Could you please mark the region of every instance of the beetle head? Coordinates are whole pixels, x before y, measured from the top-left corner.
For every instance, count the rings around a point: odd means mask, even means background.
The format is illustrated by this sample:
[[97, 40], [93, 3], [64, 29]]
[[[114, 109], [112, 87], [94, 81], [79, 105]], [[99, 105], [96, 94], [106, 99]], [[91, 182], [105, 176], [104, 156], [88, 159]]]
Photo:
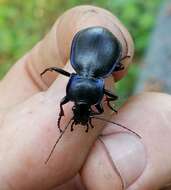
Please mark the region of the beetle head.
[[88, 123], [91, 111], [90, 110], [90, 105], [89, 105], [86, 103], [82, 102], [78, 102], [77, 104], [76, 102], [72, 109], [73, 111], [75, 124], [79, 124], [86, 125]]

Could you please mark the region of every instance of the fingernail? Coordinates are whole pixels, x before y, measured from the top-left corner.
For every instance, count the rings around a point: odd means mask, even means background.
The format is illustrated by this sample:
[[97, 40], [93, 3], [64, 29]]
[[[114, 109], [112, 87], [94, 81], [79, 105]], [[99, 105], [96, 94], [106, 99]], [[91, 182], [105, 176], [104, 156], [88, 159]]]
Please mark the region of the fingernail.
[[133, 135], [125, 133], [117, 133], [119, 134], [115, 134], [107, 136], [103, 136], [101, 139], [105, 146], [109, 157], [113, 164], [116, 171], [119, 175], [120, 176], [123, 183], [124, 188], [128, 187], [135, 182], [138, 177], [142, 174], [146, 165], [146, 153], [145, 148], [142, 142], [142, 140]]

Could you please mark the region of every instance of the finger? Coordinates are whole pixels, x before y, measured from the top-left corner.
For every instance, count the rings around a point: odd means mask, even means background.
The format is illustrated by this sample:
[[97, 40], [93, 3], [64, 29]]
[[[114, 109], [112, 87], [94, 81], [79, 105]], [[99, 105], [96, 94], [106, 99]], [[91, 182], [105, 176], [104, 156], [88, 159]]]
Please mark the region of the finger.
[[[65, 96], [65, 90], [68, 78], [60, 75], [57, 79], [46, 92], [42, 92], [35, 95], [26, 101], [11, 109], [5, 116], [1, 125], [0, 132], [0, 166], [1, 170], [0, 179], [4, 178], [0, 183], [0, 187], [5, 187], [6, 184], [10, 184], [13, 189], [30, 189], [35, 190], [51, 189], [64, 183], [75, 176], [83, 165], [90, 148], [101, 131], [104, 124], [99, 125], [92, 130], [90, 129], [88, 133], [85, 133], [85, 128], [81, 126], [77, 125], [73, 133], [72, 134], [69, 127], [57, 145], [47, 164], [45, 163], [54, 145], [60, 134], [57, 128], [57, 121], [59, 113], [59, 106], [61, 98]], [[72, 103], [69, 103], [64, 106], [64, 112], [65, 116], [60, 125], [64, 128], [68, 122], [72, 117]], [[71, 71], [71, 68], [65, 68], [66, 70]], [[26, 176], [24, 181], [22, 176]], [[66, 65], [71, 67], [70, 64]]]
[[163, 94], [152, 93], [148, 93], [143, 95], [132, 98], [128, 102], [119, 112], [119, 114], [115, 117], [115, 121], [124, 125], [130, 128], [141, 136], [143, 139], [139, 139], [135, 136], [129, 133], [119, 133], [116, 125], [116, 127], [109, 125], [109, 127], [104, 130], [100, 141], [97, 141], [88, 158], [81, 172], [83, 183], [86, 185], [87, 189], [112, 189], [115, 187], [116, 190], [127, 189], [132, 190], [136, 189], [141, 190], [157, 190], [171, 183], [171, 162], [170, 158], [171, 152], [170, 146], [171, 142], [171, 129], [170, 125], [171, 121], [171, 96]]
[[133, 43], [131, 38], [128, 32], [125, 27], [121, 24], [119, 20], [109, 12], [103, 9], [97, 7], [89, 6], [80, 6], [69, 10], [60, 17], [56, 22], [49, 33], [28, 53], [15, 64], [8, 73], [0, 85], [1, 95], [1, 100], [0, 107], [8, 107], [24, 100], [36, 93], [42, 89], [44, 89], [52, 83], [56, 77], [56, 73], [47, 73], [43, 78], [43, 82], [40, 74], [45, 68], [53, 66], [63, 67], [69, 59], [70, 55], [70, 48], [73, 37], [77, 32], [84, 28], [91, 26], [103, 26], [109, 29], [120, 41], [122, 45], [123, 49], [123, 56], [128, 55], [132, 57], [125, 59], [124, 63], [125, 67], [125, 70], [118, 72], [114, 75], [116, 80], [117, 80], [124, 76], [126, 72], [128, 65], [131, 61], [133, 54]]

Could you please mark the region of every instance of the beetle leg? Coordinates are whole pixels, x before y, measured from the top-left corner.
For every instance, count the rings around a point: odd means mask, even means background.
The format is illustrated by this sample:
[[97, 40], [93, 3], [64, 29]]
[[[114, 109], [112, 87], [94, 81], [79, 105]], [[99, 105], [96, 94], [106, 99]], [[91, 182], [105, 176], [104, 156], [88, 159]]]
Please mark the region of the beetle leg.
[[118, 98], [119, 97], [112, 92], [106, 89], [104, 89], [104, 94], [110, 97], [111, 98], [113, 98], [113, 100], [117, 100]]
[[106, 102], [107, 100], [107, 104], [110, 109], [116, 113], [118, 113], [118, 111], [113, 108], [110, 104], [110, 101], [114, 101], [115, 99], [107, 97]]
[[116, 66], [113, 71], [119, 71], [124, 69], [125, 67], [124, 66], [121, 62], [126, 59], [132, 57], [129, 55], [125, 55], [127, 56], [122, 57], [118, 64]]
[[95, 105], [95, 106], [98, 111], [99, 112], [95, 115], [100, 115], [101, 114], [105, 111], [104, 110], [101, 104], [99, 104]]
[[39, 75], [43, 76], [47, 71], [49, 71], [53, 72], [54, 71], [59, 73], [68, 77], [70, 77], [71, 74], [68, 72], [60, 68], [56, 67], [51, 67], [46, 69]]
[[89, 124], [87, 122], [86, 127], [85, 133], [86, 132], [87, 133], [89, 129]]
[[96, 104], [95, 106], [98, 112], [94, 112], [94, 111], [91, 112], [91, 116], [95, 115], [99, 115], [103, 113], [104, 111], [104, 110], [101, 104]]
[[126, 59], [132, 57], [129, 55], [124, 55], [126, 56], [122, 57], [120, 61], [122, 61]]
[[74, 130], [74, 126], [75, 122], [74, 120], [71, 125], [71, 132]]
[[92, 123], [92, 118], [89, 118], [89, 123], [92, 129], [94, 128], [93, 124]]
[[118, 99], [118, 97], [116, 95], [109, 91], [105, 89], [104, 90], [104, 94], [106, 95], [106, 99], [108, 107], [116, 113], [117, 113], [117, 109], [116, 111], [110, 104], [110, 101], [113, 101]]
[[64, 116], [64, 111], [62, 106], [68, 102], [69, 102], [69, 100], [66, 95], [60, 102], [60, 111], [58, 121], [58, 127], [61, 133], [62, 131], [62, 130], [60, 126], [60, 124], [62, 116]]
[[122, 63], [118, 63], [120, 64], [117, 64], [113, 71], [114, 71], [114, 72], [123, 70], [125, 68], [123, 64]]

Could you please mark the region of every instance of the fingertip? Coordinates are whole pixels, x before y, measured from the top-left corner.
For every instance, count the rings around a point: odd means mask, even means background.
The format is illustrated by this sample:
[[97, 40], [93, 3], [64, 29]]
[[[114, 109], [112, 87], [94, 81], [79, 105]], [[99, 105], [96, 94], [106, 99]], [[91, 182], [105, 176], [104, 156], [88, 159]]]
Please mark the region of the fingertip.
[[[113, 75], [116, 81], [119, 80], [125, 76], [127, 72], [129, 64], [133, 61], [132, 60], [134, 53], [134, 43], [132, 38], [129, 32], [126, 28], [120, 21], [117, 17], [107, 10], [99, 7], [94, 6], [82, 5], [83, 6], [78, 6], [73, 8], [69, 10], [65, 13], [63, 15], [61, 18], [60, 27], [57, 28], [57, 33], [63, 35], [60, 37], [59, 35], [59, 48], [64, 62], [68, 61], [70, 53], [70, 49], [73, 37], [79, 31], [85, 28], [95, 26], [100, 26], [105, 27], [111, 31], [118, 39], [120, 42], [122, 46], [122, 57], [128, 57], [124, 59], [123, 58], [122, 62], [124, 69], [118, 72], [114, 72]], [[72, 24], [67, 24], [70, 23], [70, 18], [72, 18]], [[70, 33], [67, 32], [70, 31]]]
[[[82, 170], [82, 177], [83, 181], [87, 188], [94, 189], [112, 189], [114, 186], [116, 190], [120, 190], [128, 188], [143, 172], [146, 165], [146, 152], [144, 146], [137, 137], [133, 135], [125, 133], [117, 133], [100, 137], [101, 140], [96, 142], [96, 144], [93, 148]], [[94, 179], [92, 181], [91, 179], [93, 175]]]
[[119, 175], [114, 171], [113, 164], [110, 162], [108, 157], [102, 146], [102, 144], [97, 140], [92, 149], [85, 163], [80, 172], [82, 181], [86, 189], [96, 189], [100, 190], [109, 189], [113, 189], [114, 186], [116, 190], [122, 190], [123, 184], [123, 183]]

